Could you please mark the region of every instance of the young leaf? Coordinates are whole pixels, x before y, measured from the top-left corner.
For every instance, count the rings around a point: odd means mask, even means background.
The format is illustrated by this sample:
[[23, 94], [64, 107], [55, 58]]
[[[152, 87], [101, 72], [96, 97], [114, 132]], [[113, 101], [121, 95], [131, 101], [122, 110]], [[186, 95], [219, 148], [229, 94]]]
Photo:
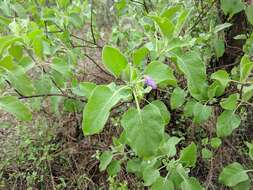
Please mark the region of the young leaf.
[[248, 142], [246, 142], [247, 148], [248, 146], [249, 152], [248, 153], [250, 158], [253, 160], [253, 144], [252, 144]]
[[0, 97], [0, 109], [4, 109], [3, 110], [10, 113], [16, 117], [20, 120], [25, 121], [30, 121], [32, 119], [32, 115], [30, 111], [17, 97], [11, 96], [3, 96], [5, 97]]
[[161, 153], [167, 155], [167, 157], [172, 157], [176, 155], [177, 149], [176, 151], [176, 146], [182, 139], [183, 138], [173, 137], [174, 136], [170, 137], [167, 141], [164, 142], [160, 148]]
[[229, 187], [233, 187], [239, 184], [239, 183], [247, 181], [249, 178], [246, 172], [242, 166], [242, 165], [236, 162], [233, 163], [229, 165], [224, 168], [219, 176], [219, 181], [225, 185]]
[[93, 92], [90, 96], [88, 102], [85, 107], [83, 113], [83, 124], [82, 122], [84, 136], [85, 135], [90, 135], [99, 133], [103, 128], [109, 116], [111, 108], [115, 105], [123, 98], [125, 98], [129, 96], [129, 89], [124, 88], [126, 87], [121, 87], [116, 90], [113, 90], [106, 86], [102, 85], [96, 87]]
[[224, 24], [217, 25], [214, 30], [214, 33], [218, 33], [218, 32], [223, 30], [233, 25], [230, 23], [222, 23]]
[[163, 141], [164, 135], [164, 125], [165, 125], [163, 117], [160, 112], [160, 111], [155, 105], [150, 104], [145, 106], [142, 110], [138, 111], [137, 109], [131, 108], [123, 115], [121, 122], [125, 132], [126, 133], [127, 143], [133, 150], [137, 155], [141, 157], [148, 158], [156, 154], [158, 150], [159, 146]]
[[193, 142], [185, 148], [180, 152], [180, 162], [184, 164], [184, 166], [189, 167], [195, 167], [196, 162], [197, 158], [197, 147], [195, 143]]
[[121, 73], [126, 67], [128, 64], [128, 62], [125, 56], [117, 49], [113, 47], [109, 46], [104, 46], [102, 53], [102, 59], [104, 64], [109, 71], [117, 77], [119, 77]]
[[100, 171], [104, 171], [111, 162], [113, 157], [113, 156], [112, 152], [108, 151], [104, 151], [106, 152], [103, 152], [99, 158], [100, 161], [99, 168]]
[[111, 162], [107, 168], [107, 171], [110, 176], [115, 176], [119, 173], [121, 168], [120, 163], [120, 161], [118, 160], [115, 160], [111, 161]]
[[204, 159], [209, 159], [213, 157], [213, 152], [206, 148], [203, 148], [201, 152], [203, 160]]
[[221, 84], [220, 82], [216, 81], [214, 81], [208, 88], [208, 98], [211, 99], [215, 97], [220, 96], [224, 94], [225, 90], [226, 87]]
[[170, 20], [165, 17], [153, 16], [148, 16], [153, 20], [154, 20], [159, 27], [161, 31], [164, 36], [170, 39], [171, 38], [172, 38], [175, 26], [174, 25]]
[[238, 128], [241, 122], [241, 120], [239, 116], [233, 113], [233, 111], [225, 111], [218, 117], [216, 125], [216, 133], [218, 137], [225, 137], [230, 136], [234, 129]]
[[250, 60], [249, 56], [245, 55], [244, 55], [241, 60], [240, 65], [240, 80], [241, 82], [245, 82], [250, 74], [252, 69], [253, 69], [253, 61]]
[[149, 76], [154, 80], [156, 84], [160, 84], [162, 83], [168, 85], [176, 86], [177, 85], [177, 81], [173, 73], [173, 70], [168, 66], [164, 64], [157, 61], [154, 61], [149, 64], [148, 65], [143, 73]]
[[238, 96], [237, 92], [236, 94], [232, 94], [227, 98], [222, 100], [224, 101], [220, 102], [221, 107], [224, 109], [228, 110], [232, 110], [232, 111], [236, 109], [238, 97]]
[[171, 109], [175, 109], [178, 108], [183, 105], [184, 101], [185, 101], [186, 93], [185, 91], [178, 87], [174, 89], [172, 94], [170, 100]]
[[230, 78], [229, 79], [229, 74], [224, 70], [219, 70], [217, 71], [211, 75], [211, 79], [213, 80], [217, 80], [223, 87], [226, 87], [229, 82]]
[[212, 138], [210, 143], [213, 148], [217, 149], [219, 146], [220, 148], [220, 146], [222, 143], [221, 139], [217, 137], [213, 137], [215, 138]]

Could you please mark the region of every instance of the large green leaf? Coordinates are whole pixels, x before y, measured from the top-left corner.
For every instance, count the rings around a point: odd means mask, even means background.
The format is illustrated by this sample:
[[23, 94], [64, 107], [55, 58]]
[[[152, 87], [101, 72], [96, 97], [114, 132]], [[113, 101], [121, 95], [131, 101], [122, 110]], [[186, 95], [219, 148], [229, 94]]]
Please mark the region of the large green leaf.
[[150, 157], [156, 154], [160, 145], [163, 141], [164, 135], [164, 127], [165, 123], [162, 115], [157, 107], [151, 103], [151, 104], [145, 106], [142, 110], [138, 111], [137, 109], [131, 108], [124, 114], [121, 121], [126, 135], [127, 142], [129, 145], [138, 156], [146, 158]]
[[25, 121], [30, 121], [32, 119], [32, 115], [29, 109], [16, 97], [12, 96], [3, 96], [5, 97], [0, 97], [0, 108], [4, 110], [5, 111], [10, 113], [16, 117], [20, 120]]
[[122, 98], [125, 98], [129, 96], [129, 89], [126, 89], [126, 87], [122, 87], [115, 90], [112, 89], [107, 86], [102, 85], [96, 87], [93, 92], [90, 96], [88, 102], [85, 107], [83, 113], [83, 124], [82, 122], [83, 129], [83, 133], [86, 135], [90, 135], [98, 133], [102, 130], [109, 116], [111, 108], [117, 104]]
[[241, 82], [245, 82], [250, 74], [252, 69], [253, 69], [253, 61], [251, 61], [248, 55], [244, 55], [241, 60], [240, 65], [240, 80]]
[[218, 137], [225, 137], [231, 135], [234, 129], [238, 128], [241, 122], [241, 121], [240, 117], [231, 111], [226, 110], [218, 117], [216, 125], [216, 133]]
[[177, 81], [175, 77], [174, 78], [173, 70], [168, 66], [162, 63], [157, 61], [153, 61], [147, 66], [144, 72], [144, 74], [145, 74], [151, 77], [156, 83], [157, 84], [170, 85], [175, 86], [177, 83]]
[[189, 51], [189, 52], [182, 54], [174, 54], [171, 56], [175, 56], [177, 59], [177, 64], [179, 68], [184, 74], [187, 80], [187, 83], [188, 89], [191, 95], [198, 100], [205, 100], [207, 97], [207, 89], [208, 85], [206, 79], [206, 68], [200, 57], [199, 53], [198, 53], [194, 51]]
[[233, 187], [239, 184], [239, 183], [247, 181], [249, 178], [246, 172], [242, 166], [242, 165], [236, 162], [233, 163], [225, 167], [219, 176], [219, 181], [225, 185], [229, 187]]
[[117, 49], [113, 47], [109, 46], [104, 46], [102, 53], [102, 59], [104, 64], [109, 71], [117, 77], [119, 77], [121, 73], [126, 67], [128, 63], [128, 62], [125, 56]]
[[221, 7], [223, 11], [226, 14], [224, 15], [228, 15], [229, 13], [230, 18], [235, 14], [241, 11], [245, 8], [245, 6], [244, 2], [241, 1], [243, 0], [221, 0], [220, 3], [221, 3]]

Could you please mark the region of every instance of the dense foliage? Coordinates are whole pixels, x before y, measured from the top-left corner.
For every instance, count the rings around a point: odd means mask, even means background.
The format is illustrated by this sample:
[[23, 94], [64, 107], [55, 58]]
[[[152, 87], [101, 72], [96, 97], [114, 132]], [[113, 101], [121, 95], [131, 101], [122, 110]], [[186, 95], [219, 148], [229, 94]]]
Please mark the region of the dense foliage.
[[[97, 150], [96, 156], [99, 160], [99, 171], [106, 171], [111, 181], [115, 178], [121, 170], [134, 175], [146, 186], [153, 190], [164, 190], [171, 189], [194, 190], [209, 189], [210, 184], [204, 184], [191, 171], [198, 166], [200, 157], [206, 161], [210, 160], [227, 139], [237, 130], [242, 127], [248, 111], [248, 107], [252, 107], [253, 87], [251, 72], [253, 68], [253, 35], [252, 31], [253, 17], [253, 4], [237, 0], [179, 1], [152, 0], [148, 1], [122, 0], [103, 3], [98, 1], [62, 0], [37, 0], [17, 1], [5, 0], [0, 2], [0, 76], [0, 108], [16, 117], [22, 125], [30, 125], [34, 115], [39, 113], [46, 102], [52, 114], [62, 117], [62, 108], [65, 112], [82, 113], [82, 122], [81, 127], [84, 138], [101, 133], [107, 125], [118, 129], [119, 133], [113, 134], [111, 146], [102, 151]], [[223, 168], [218, 175], [218, 183], [235, 190], [251, 190], [250, 173], [253, 169], [252, 165], [244, 166], [240, 163], [233, 162]], [[226, 55], [227, 42], [225, 38], [239, 13], [246, 15], [247, 28], [241, 33], [234, 33], [232, 39], [243, 43], [243, 49], [233, 62], [221, 62]], [[101, 5], [110, 6], [109, 11], [114, 17], [100, 16]], [[94, 83], [88, 76], [93, 69], [100, 71], [94, 78], [102, 78], [100, 82]], [[249, 150], [244, 156], [253, 159], [253, 143], [244, 141]], [[90, 55], [101, 50], [102, 65]], [[175, 123], [184, 129], [184, 135], [179, 130], [171, 130]], [[79, 63], [88, 60], [95, 66], [85, 66]], [[128, 188], [123, 185], [119, 187], [110, 187], [113, 189]]]

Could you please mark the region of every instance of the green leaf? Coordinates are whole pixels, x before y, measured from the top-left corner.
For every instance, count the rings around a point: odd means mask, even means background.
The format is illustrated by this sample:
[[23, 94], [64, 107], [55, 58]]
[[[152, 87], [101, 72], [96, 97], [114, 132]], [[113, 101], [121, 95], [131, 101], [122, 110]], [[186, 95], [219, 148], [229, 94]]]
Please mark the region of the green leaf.
[[154, 61], [149, 64], [148, 65], [143, 73], [151, 77], [156, 83], [157, 84], [170, 85], [175, 86], [177, 85], [177, 81], [173, 73], [173, 70], [168, 66], [164, 64], [157, 61]]
[[184, 164], [184, 166], [189, 167], [195, 167], [196, 162], [197, 158], [197, 147], [195, 143], [193, 141], [192, 143], [183, 149], [180, 153], [180, 162]]
[[166, 19], [172, 20], [177, 16], [176, 13], [180, 11], [182, 8], [183, 7], [179, 4], [178, 4], [174, 6], [170, 6], [168, 9], [164, 10], [160, 16], [163, 17], [168, 18]]
[[167, 179], [162, 177], [158, 177], [156, 181], [152, 184], [151, 189], [152, 190], [174, 190], [174, 186], [173, 182]]
[[12, 45], [9, 49], [9, 53], [15, 58], [17, 59], [15, 60], [20, 60], [22, 58], [23, 54], [23, 50], [22, 46], [18, 45]]
[[203, 148], [201, 152], [203, 160], [204, 159], [209, 159], [213, 157], [213, 152], [206, 148]]
[[251, 86], [246, 86], [243, 88], [242, 99], [245, 101], [249, 101], [253, 96], [253, 85], [249, 85]]
[[240, 65], [240, 80], [241, 82], [245, 82], [249, 76], [253, 67], [253, 61], [251, 61], [248, 55], [244, 55], [241, 60]]
[[64, 58], [55, 57], [54, 59], [53, 57], [52, 64], [51, 62], [50, 67], [61, 74], [66, 78], [70, 77], [71, 75], [71, 68], [70, 66]]
[[43, 57], [43, 45], [42, 41], [43, 41], [41, 36], [38, 36], [34, 38], [33, 42], [32, 46], [33, 44], [33, 48], [36, 55], [41, 58]]
[[2, 55], [4, 50], [8, 49], [6, 48], [18, 41], [20, 41], [21, 43], [22, 39], [21, 38], [12, 36], [2, 36], [4, 37], [0, 37], [0, 55]]
[[107, 171], [110, 176], [116, 176], [120, 171], [121, 170], [120, 161], [116, 160], [115, 160], [111, 161], [111, 162], [107, 168]]
[[184, 107], [184, 115], [185, 117], [189, 117], [193, 116], [194, 108], [197, 102], [195, 100], [191, 100], [187, 102]]
[[250, 158], [253, 160], [253, 144], [252, 144], [248, 142], [246, 142], [247, 148], [248, 146], [249, 152], [248, 153]]
[[225, 14], [226, 15], [230, 14], [229, 15], [230, 18], [237, 13], [238, 13], [244, 9], [245, 7], [245, 3], [240, 0], [221, 0], [220, 3], [221, 3], [221, 7], [223, 11]]
[[248, 6], [247, 7], [245, 11], [247, 16], [248, 21], [253, 25], [253, 4], [252, 4]]
[[153, 100], [151, 104], [155, 105], [160, 111], [160, 113], [163, 118], [165, 125], [169, 123], [170, 119], [171, 118], [170, 113], [167, 109], [166, 105], [161, 101], [159, 100], [155, 100], [154, 102]]
[[219, 181], [225, 185], [229, 187], [233, 187], [239, 184], [239, 183], [247, 181], [249, 178], [246, 171], [244, 169], [242, 165], [236, 162], [233, 163], [229, 165], [224, 168], [219, 176]]
[[181, 189], [184, 190], [204, 190], [204, 189], [196, 178], [192, 177], [188, 178], [190, 179], [185, 179], [181, 184]]
[[222, 23], [224, 24], [220, 24], [215, 27], [214, 32], [214, 33], [218, 33], [218, 32], [230, 27], [231, 26], [233, 25], [230, 23]]
[[160, 148], [162, 154], [169, 156], [167, 157], [172, 157], [176, 155], [177, 150], [176, 149], [176, 145], [183, 139], [181, 138], [175, 137], [171, 136], [173, 137], [169, 137], [169, 139], [164, 142]]
[[127, 172], [134, 173], [140, 172], [141, 170], [141, 160], [139, 159], [132, 159], [127, 162], [127, 166], [126, 168]]
[[249, 180], [245, 181], [242, 182], [231, 188], [234, 190], [250, 190], [251, 182], [250, 178]]
[[217, 137], [213, 137], [215, 138], [212, 138], [210, 143], [212, 147], [216, 149], [219, 148], [222, 143], [221, 139]]
[[103, 152], [99, 158], [100, 163], [99, 166], [99, 170], [102, 171], [106, 170], [107, 166], [111, 163], [113, 156], [112, 152], [108, 151], [104, 151], [106, 152]]
[[170, 20], [165, 17], [153, 16], [148, 16], [153, 20], [154, 20], [159, 27], [163, 35], [168, 38], [172, 38], [175, 26], [174, 25]]
[[239, 127], [241, 122], [241, 120], [239, 116], [233, 113], [233, 111], [225, 111], [218, 117], [216, 125], [216, 133], [218, 137], [226, 137], [232, 134], [233, 130]]
[[223, 40], [215, 40], [214, 43], [214, 47], [216, 55], [217, 59], [218, 58], [222, 57], [225, 51], [225, 47], [224, 42]]
[[180, 32], [181, 32], [183, 27], [189, 18], [191, 13], [192, 8], [191, 10], [183, 10], [178, 17], [175, 27], [174, 32], [174, 36], [179, 36]]
[[205, 100], [207, 97], [207, 87], [208, 87], [206, 79], [206, 68], [200, 57], [199, 53], [198, 53], [194, 51], [192, 51], [182, 54], [171, 54], [177, 58], [177, 65], [179, 69], [183, 72], [187, 80], [187, 84], [188, 88], [189, 91], [192, 96], [193, 97], [198, 100]]
[[87, 82], [81, 82], [80, 85], [80, 89], [83, 93], [83, 97], [84, 96], [88, 98], [92, 95], [93, 90], [95, 89], [96, 85], [95, 83]]
[[137, 65], [139, 66], [142, 62], [144, 58], [148, 55], [149, 51], [146, 47], [141, 47], [143, 48], [140, 48], [134, 51], [132, 56], [133, 58], [133, 64]]
[[164, 125], [165, 125], [163, 117], [160, 112], [160, 111], [156, 106], [152, 104], [147, 104], [142, 110], [138, 111], [137, 109], [131, 108], [123, 115], [121, 122], [123, 127], [126, 134], [127, 143], [137, 155], [141, 157], [148, 158], [156, 154], [160, 145], [163, 141], [164, 135]]
[[207, 120], [211, 116], [212, 112], [212, 108], [210, 106], [202, 105], [201, 103], [197, 102], [194, 106], [193, 111], [193, 115], [194, 117], [193, 122], [196, 124], [200, 124]]
[[178, 87], [174, 89], [172, 95], [171, 93], [170, 104], [172, 110], [178, 108], [183, 105], [183, 104], [185, 100], [186, 95], [187, 95], [185, 91]]
[[238, 96], [239, 96], [237, 93], [236, 94], [232, 94], [227, 98], [222, 100], [222, 102], [220, 102], [221, 107], [224, 109], [228, 110], [232, 110], [232, 111], [236, 109], [237, 105]]
[[32, 115], [30, 111], [17, 97], [11, 96], [3, 96], [5, 97], [0, 97], [0, 108], [4, 110], [5, 111], [10, 113], [16, 117], [20, 120], [24, 121], [28, 121], [32, 120]]
[[216, 80], [217, 81], [224, 87], [226, 87], [228, 85], [230, 78], [229, 79], [229, 74], [224, 70], [219, 70], [214, 73], [212, 73], [211, 78], [212, 80]]
[[149, 186], [153, 184], [160, 176], [160, 173], [158, 169], [156, 169], [148, 167], [149, 168], [145, 168], [143, 172], [143, 176], [144, 184], [145, 186]]
[[113, 90], [106, 86], [102, 85], [96, 87], [93, 92], [90, 96], [88, 102], [85, 107], [83, 113], [83, 124], [82, 122], [83, 129], [83, 133], [86, 135], [90, 135], [99, 133], [103, 128], [109, 116], [111, 108], [117, 104], [122, 98], [125, 98], [129, 96], [129, 89], [126, 89], [126, 87], [121, 87], [116, 90]]
[[226, 87], [221, 84], [221, 83], [216, 80], [216, 81], [213, 82], [208, 88], [208, 98], [211, 99], [215, 97], [218, 97], [224, 94], [225, 90]]
[[109, 71], [117, 77], [119, 77], [122, 72], [126, 67], [128, 64], [128, 62], [125, 56], [117, 49], [113, 47], [109, 46], [104, 46], [102, 53], [102, 59], [104, 64]]

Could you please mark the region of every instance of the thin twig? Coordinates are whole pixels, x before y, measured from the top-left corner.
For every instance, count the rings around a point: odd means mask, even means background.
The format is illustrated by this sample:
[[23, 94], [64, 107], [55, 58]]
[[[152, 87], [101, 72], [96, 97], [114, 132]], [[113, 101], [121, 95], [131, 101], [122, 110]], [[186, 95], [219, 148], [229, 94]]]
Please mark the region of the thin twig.
[[97, 44], [94, 33], [93, 26], [93, 0], [91, 0], [91, 4], [90, 15], [91, 13], [90, 18], [90, 28], [93, 40], [94, 44]]

